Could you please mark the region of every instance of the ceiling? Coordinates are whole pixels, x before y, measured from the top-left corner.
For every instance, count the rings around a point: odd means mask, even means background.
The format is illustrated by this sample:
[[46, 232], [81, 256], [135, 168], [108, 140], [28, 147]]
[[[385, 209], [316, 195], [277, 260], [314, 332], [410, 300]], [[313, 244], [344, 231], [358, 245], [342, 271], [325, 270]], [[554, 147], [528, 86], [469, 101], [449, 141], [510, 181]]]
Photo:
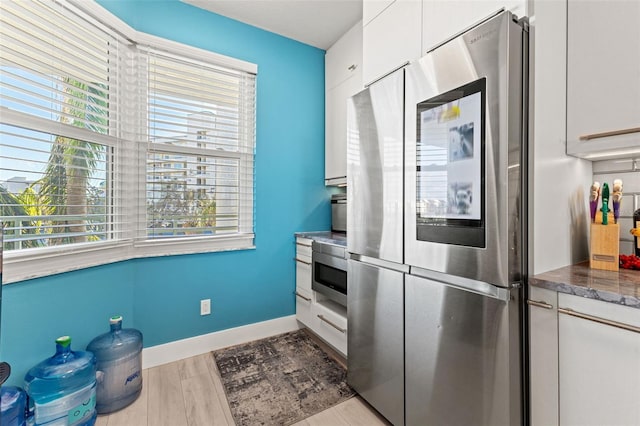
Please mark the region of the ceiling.
[[181, 0], [186, 3], [260, 28], [325, 50], [335, 43], [341, 36], [362, 18], [362, 0]]

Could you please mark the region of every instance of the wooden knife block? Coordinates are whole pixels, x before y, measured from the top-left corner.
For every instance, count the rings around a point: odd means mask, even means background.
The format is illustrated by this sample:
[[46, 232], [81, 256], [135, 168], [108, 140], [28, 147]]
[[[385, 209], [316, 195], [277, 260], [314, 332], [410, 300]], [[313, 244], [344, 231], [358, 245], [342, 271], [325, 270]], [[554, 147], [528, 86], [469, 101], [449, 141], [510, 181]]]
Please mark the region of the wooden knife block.
[[608, 225], [602, 225], [602, 212], [597, 211], [595, 221], [591, 223], [590, 236], [590, 268], [595, 269], [614, 271], [619, 271], [619, 237], [620, 233], [619, 224], [614, 223], [613, 212], [608, 213]]

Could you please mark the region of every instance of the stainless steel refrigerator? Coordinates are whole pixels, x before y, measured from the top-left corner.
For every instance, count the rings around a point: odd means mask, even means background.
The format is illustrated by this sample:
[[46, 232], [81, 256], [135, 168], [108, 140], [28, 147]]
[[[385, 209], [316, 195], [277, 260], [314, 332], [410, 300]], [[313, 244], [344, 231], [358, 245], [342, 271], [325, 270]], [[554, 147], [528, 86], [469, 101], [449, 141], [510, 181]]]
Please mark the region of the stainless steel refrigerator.
[[513, 425], [523, 422], [523, 318], [522, 300], [526, 274], [527, 97], [528, 39], [526, 22], [504, 10], [429, 51], [423, 58], [377, 82], [348, 101], [348, 234], [348, 381], [361, 396], [395, 425]]

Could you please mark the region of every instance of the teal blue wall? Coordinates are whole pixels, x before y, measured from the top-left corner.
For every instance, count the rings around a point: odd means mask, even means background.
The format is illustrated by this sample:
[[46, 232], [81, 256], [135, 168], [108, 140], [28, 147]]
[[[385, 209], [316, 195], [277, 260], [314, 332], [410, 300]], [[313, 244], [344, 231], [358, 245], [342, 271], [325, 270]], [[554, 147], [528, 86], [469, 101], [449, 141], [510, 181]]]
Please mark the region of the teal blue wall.
[[[114, 313], [123, 313], [125, 326], [142, 330], [147, 347], [234, 327], [294, 314], [295, 266], [293, 260], [295, 250], [293, 233], [297, 231], [326, 230], [330, 225], [329, 195], [324, 185], [324, 51], [173, 0], [161, 1], [99, 0], [100, 4], [137, 30], [258, 64], [256, 135], [256, 250], [138, 259], [4, 286], [0, 340], [0, 359], [11, 362], [14, 371], [9, 383], [20, 384], [28, 368], [54, 353], [53, 339], [67, 333], [73, 337], [72, 347], [83, 349], [92, 338], [108, 329], [107, 318]], [[199, 316], [199, 301], [204, 298], [212, 298], [212, 316]]]

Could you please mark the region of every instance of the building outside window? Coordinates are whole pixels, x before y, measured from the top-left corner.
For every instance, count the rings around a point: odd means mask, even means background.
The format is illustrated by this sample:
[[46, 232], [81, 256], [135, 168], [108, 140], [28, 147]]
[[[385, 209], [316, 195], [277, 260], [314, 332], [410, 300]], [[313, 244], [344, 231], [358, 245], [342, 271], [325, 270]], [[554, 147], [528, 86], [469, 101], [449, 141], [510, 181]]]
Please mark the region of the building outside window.
[[81, 1], [29, 2], [8, 0], [0, 2], [0, 218], [4, 224], [5, 274], [12, 281], [134, 257], [253, 247], [253, 209], [255, 125], [255, 65], [136, 32], [94, 3]]

